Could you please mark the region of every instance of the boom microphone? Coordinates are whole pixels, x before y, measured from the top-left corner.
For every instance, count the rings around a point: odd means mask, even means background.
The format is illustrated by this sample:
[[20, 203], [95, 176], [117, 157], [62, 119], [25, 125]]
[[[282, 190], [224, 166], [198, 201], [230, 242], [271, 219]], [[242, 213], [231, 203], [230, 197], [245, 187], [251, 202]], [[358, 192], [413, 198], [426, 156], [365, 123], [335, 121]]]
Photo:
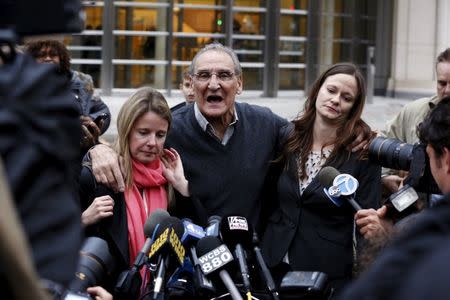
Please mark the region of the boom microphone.
[[233, 261], [233, 257], [226, 245], [222, 244], [217, 237], [207, 236], [198, 241], [196, 249], [199, 256], [199, 261], [202, 272], [206, 275], [212, 275], [218, 274], [231, 296], [233, 300], [243, 300], [243, 299], [236, 287], [229, 274], [225, 269], [228, 264]]
[[353, 208], [357, 211], [362, 209], [360, 205], [354, 200], [354, 195], [359, 185], [358, 180], [351, 175], [347, 174], [342, 174], [337, 170], [330, 166], [326, 166], [320, 170], [318, 175], [319, 181], [324, 188], [323, 190], [328, 197], [335, 205], [340, 206], [342, 205], [342, 199], [346, 199]]
[[118, 298], [129, 299], [136, 299], [139, 294], [142, 281], [139, 271], [147, 261], [147, 257], [152, 243], [152, 236], [162, 222], [171, 216], [165, 210], [157, 209], [148, 217], [144, 226], [144, 233], [146, 237], [146, 240], [140, 252], [138, 253], [131, 269], [123, 272], [119, 276], [115, 288], [115, 292]]
[[220, 231], [222, 239], [225, 244], [234, 248], [234, 254], [237, 259], [244, 286], [248, 299], [251, 299], [251, 289], [249, 271], [248, 266], [246, 261], [247, 259], [244, 247], [247, 248], [251, 247], [253, 233], [251, 227], [249, 227], [248, 223], [245, 217], [239, 216], [229, 216], [222, 218], [220, 225]]
[[179, 238], [184, 234], [184, 227], [181, 221], [178, 218], [170, 217], [165, 220], [168, 223], [163, 226], [160, 226], [159, 231], [160, 233], [151, 246], [149, 254], [150, 260], [155, 260], [159, 261], [159, 264], [153, 290], [153, 299], [163, 298], [163, 293], [162, 289], [164, 285], [166, 270], [170, 265], [171, 257], [175, 257], [174, 261], [180, 266], [183, 265], [185, 254], [185, 250]]

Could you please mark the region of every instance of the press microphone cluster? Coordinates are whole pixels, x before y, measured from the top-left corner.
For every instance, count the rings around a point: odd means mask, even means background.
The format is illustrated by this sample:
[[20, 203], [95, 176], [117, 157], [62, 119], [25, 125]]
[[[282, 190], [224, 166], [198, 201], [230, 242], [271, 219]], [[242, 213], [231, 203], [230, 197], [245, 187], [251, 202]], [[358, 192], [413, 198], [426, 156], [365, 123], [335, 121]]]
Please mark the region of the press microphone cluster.
[[324, 192], [327, 196], [334, 204], [338, 206], [342, 206], [346, 201], [353, 207], [355, 211], [362, 210], [361, 206], [356, 202], [355, 197], [355, 193], [358, 188], [359, 184], [358, 180], [351, 175], [347, 174], [342, 174], [337, 170], [330, 166], [326, 166], [320, 170], [318, 175], [319, 181], [324, 188]]

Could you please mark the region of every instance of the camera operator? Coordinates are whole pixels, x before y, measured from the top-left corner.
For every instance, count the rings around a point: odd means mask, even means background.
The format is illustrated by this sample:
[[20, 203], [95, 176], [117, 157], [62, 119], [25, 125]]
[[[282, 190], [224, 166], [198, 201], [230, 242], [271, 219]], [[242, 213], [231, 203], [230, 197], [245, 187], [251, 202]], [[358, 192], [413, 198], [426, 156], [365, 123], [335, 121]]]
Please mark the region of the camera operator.
[[[437, 94], [431, 97], [423, 98], [414, 101], [405, 105], [401, 111], [392, 121], [387, 124], [387, 128], [385, 134], [387, 138], [394, 138], [409, 144], [414, 144], [419, 141], [416, 132], [416, 126], [420, 124], [435, 105], [442, 99], [447, 96], [450, 96], [450, 48], [448, 48], [439, 54], [436, 60], [436, 86]], [[406, 176], [404, 172], [386, 169], [384, 169], [382, 180], [384, 186], [391, 194], [398, 190]]]
[[[433, 207], [423, 211], [416, 217], [416, 223], [406, 229], [396, 237], [375, 262], [372, 267], [341, 295], [341, 299], [406, 299], [399, 296], [398, 292], [403, 289], [415, 288], [409, 282], [408, 278], [414, 275], [416, 268], [422, 264], [434, 251], [442, 243], [449, 240], [450, 235], [450, 115], [450, 97], [445, 97], [436, 106], [429, 115], [419, 127], [418, 134], [420, 141], [427, 145], [426, 150], [430, 160], [431, 173], [445, 197]], [[433, 281], [433, 273], [426, 273], [427, 278]]]

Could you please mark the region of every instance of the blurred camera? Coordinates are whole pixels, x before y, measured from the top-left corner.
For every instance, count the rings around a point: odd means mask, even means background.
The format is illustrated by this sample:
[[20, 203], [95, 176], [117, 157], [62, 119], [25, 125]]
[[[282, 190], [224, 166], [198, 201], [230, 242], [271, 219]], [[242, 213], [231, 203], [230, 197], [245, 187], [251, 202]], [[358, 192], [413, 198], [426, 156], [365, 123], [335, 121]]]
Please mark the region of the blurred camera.
[[106, 241], [97, 237], [88, 237], [85, 241], [80, 251], [80, 257], [76, 273], [75, 274], [75, 278], [70, 285], [69, 291], [64, 298], [65, 300], [74, 299], [90, 299], [89, 295], [85, 292], [88, 287], [99, 285], [102, 282], [111, 274], [115, 267], [114, 258], [110, 251]]

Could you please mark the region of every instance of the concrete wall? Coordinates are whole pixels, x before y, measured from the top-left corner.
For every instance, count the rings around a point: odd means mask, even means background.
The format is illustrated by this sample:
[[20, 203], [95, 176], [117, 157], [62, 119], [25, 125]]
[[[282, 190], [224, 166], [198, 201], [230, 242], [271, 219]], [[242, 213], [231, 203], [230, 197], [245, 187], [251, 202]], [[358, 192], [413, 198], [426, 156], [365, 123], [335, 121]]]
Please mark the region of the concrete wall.
[[450, 0], [430, 0], [426, 1], [418, 0], [396, 0], [394, 6], [394, 26], [393, 31], [391, 73], [388, 86], [388, 94], [398, 97], [416, 97], [424, 95], [430, 95], [435, 93], [435, 59], [438, 53], [450, 45], [449, 19], [450, 17]]

